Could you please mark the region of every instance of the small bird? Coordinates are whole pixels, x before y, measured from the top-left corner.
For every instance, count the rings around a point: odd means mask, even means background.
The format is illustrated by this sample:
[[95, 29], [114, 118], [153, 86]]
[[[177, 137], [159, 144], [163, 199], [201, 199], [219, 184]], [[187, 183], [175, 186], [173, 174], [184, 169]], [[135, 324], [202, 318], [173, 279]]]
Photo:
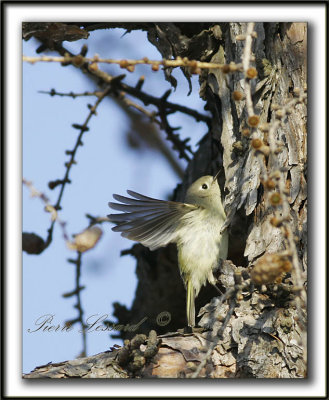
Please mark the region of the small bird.
[[217, 180], [217, 176], [203, 176], [194, 182], [187, 190], [184, 202], [166, 201], [151, 198], [127, 189], [127, 192], [132, 198], [114, 194], [113, 198], [121, 203], [108, 202], [110, 208], [123, 212], [119, 214], [110, 214], [107, 218], [118, 225], [111, 229], [116, 232], [121, 232], [121, 236], [139, 242], [151, 250], [165, 246], [170, 243], [177, 243], [179, 269], [187, 292], [186, 301], [187, 323], [192, 329], [195, 325], [195, 299], [201, 288], [208, 281], [215, 286], [216, 281], [213, 275], [213, 271], [218, 265], [220, 261], [227, 258], [228, 244], [228, 231], [220, 232], [226, 218], [221, 199], [221, 192]]

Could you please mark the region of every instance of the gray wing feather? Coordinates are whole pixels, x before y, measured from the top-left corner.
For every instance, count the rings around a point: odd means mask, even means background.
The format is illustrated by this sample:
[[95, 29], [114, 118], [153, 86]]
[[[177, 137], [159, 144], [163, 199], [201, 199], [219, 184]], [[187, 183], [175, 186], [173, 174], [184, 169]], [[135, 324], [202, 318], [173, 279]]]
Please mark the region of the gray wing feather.
[[[111, 207], [110, 208], [120, 211], [123, 211], [128, 213], [142, 211], [149, 211], [150, 209], [150, 205], [142, 205], [144, 204], [137, 205], [139, 204], [135, 205], [120, 204], [116, 203], [110, 202], [107, 204]], [[157, 207], [153, 206], [153, 210], [157, 209], [155, 208]]]
[[150, 201], [155, 202], [163, 202], [163, 200], [160, 200], [152, 198], [145, 196], [133, 191], [129, 190], [127, 190], [127, 193], [131, 196], [137, 199], [142, 200]]
[[120, 214], [108, 214], [109, 220], [118, 224], [114, 227], [111, 230], [121, 232], [122, 237], [137, 241], [148, 247], [152, 250], [166, 245], [177, 240], [177, 228], [182, 217], [186, 214], [194, 210], [198, 209], [198, 206], [178, 202], [158, 200], [140, 194], [129, 190], [128, 194], [134, 198], [130, 198], [114, 194], [113, 196], [115, 200], [119, 201], [123, 204], [109, 202], [109, 206], [113, 209], [124, 212]]
[[[135, 219], [143, 217], [148, 218], [159, 216], [163, 213], [160, 211], [151, 213], [150, 210], [139, 210], [141, 211], [130, 212], [129, 214], [129, 218], [131, 219]], [[121, 214], [111, 214], [111, 221], [116, 223], [125, 222], [127, 221], [127, 213], [123, 213]], [[111, 206], [114, 204], [116, 203], [109, 203], [109, 206], [114, 209], [117, 209]]]

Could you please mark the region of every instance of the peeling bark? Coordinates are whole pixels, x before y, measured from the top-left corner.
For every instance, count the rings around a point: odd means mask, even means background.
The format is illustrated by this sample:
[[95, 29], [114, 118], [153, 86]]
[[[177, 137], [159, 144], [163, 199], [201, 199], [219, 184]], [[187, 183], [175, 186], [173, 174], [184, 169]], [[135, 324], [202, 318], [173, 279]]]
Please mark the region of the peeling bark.
[[[246, 127], [247, 113], [243, 102], [234, 102], [231, 95], [234, 90], [244, 91], [244, 81], [240, 74], [225, 74], [216, 70], [208, 73], [203, 72], [200, 77], [200, 94], [207, 102], [207, 106], [212, 112], [213, 121], [209, 133], [200, 143], [199, 149], [189, 167], [183, 184], [176, 192], [176, 198], [181, 200], [188, 185], [197, 177], [216, 170], [222, 163], [226, 178], [221, 180], [226, 194], [225, 201], [226, 209], [231, 214], [229, 258], [238, 265], [251, 267], [262, 254], [282, 252], [285, 248], [284, 238], [281, 230], [269, 223], [273, 214], [266, 208], [260, 177], [259, 159], [253, 155], [249, 142], [240, 132]], [[305, 351], [306, 333], [297, 322], [299, 317], [293, 301], [295, 296], [279, 286], [278, 292], [273, 291], [273, 286], [264, 293], [254, 292], [241, 302], [226, 330], [220, 352], [216, 349], [213, 357], [221, 358], [223, 354], [230, 359], [235, 357], [234, 370], [229, 370], [234, 376], [247, 377], [306, 377]], [[294, 88], [303, 89], [306, 85], [306, 38], [307, 28], [305, 23], [280, 24], [270, 23], [255, 23], [257, 35], [253, 48], [259, 76], [253, 84], [253, 104], [262, 124], [273, 123], [275, 117], [272, 104], [283, 105], [292, 97]], [[299, 260], [306, 273], [307, 255], [307, 194], [306, 185], [307, 137], [306, 126], [307, 110], [305, 104], [298, 104], [287, 117], [287, 122], [276, 130], [275, 139], [282, 144], [281, 152], [277, 156], [279, 165], [285, 167], [284, 180], [289, 191], [290, 215], [290, 224], [296, 239]], [[238, 35], [245, 34], [246, 24], [232, 23], [213, 26], [211, 32], [222, 32], [217, 36], [218, 44], [216, 51], [207, 53], [211, 62], [228, 63], [241, 61], [243, 42], [235, 40]], [[283, 293], [288, 298], [281, 303], [276, 300]], [[243, 151], [236, 151], [236, 142], [241, 142]], [[219, 372], [214, 372], [212, 376], [224, 376]], [[161, 262], [157, 264], [157, 271], [162, 269]], [[137, 258], [139, 269], [143, 261]], [[145, 285], [145, 281], [140, 282], [139, 287]], [[134, 304], [140, 304], [137, 296]], [[160, 292], [156, 288], [155, 297]], [[257, 306], [265, 302], [266, 306]]]
[[[175, 331], [185, 325], [185, 293], [177, 267], [176, 250], [174, 246], [152, 252], [139, 245], [134, 245], [131, 251], [137, 261], [138, 288], [131, 311], [117, 304], [116, 315], [120, 324], [136, 322], [147, 316], [147, 323], [142, 325], [142, 332], [148, 333], [150, 329], [156, 329], [161, 340], [157, 353], [140, 368], [133, 371], [118, 365], [117, 356], [120, 349], [77, 360], [39, 367], [24, 378], [49, 377], [57, 378], [80, 377], [126, 378], [131, 377], [159, 378], [165, 377], [176, 378], [191, 377], [205, 357], [207, 350], [213, 346], [213, 352], [199, 373], [198, 377], [221, 378], [233, 377], [274, 378], [302, 378], [307, 376], [305, 307], [300, 292], [306, 284], [307, 254], [307, 107], [300, 102], [289, 113], [286, 120], [274, 132], [274, 141], [280, 144], [280, 152], [266, 160], [265, 167], [270, 170], [275, 163], [284, 168], [280, 171], [288, 196], [289, 222], [297, 252], [292, 264], [301, 266], [302, 273], [298, 282], [294, 281], [294, 271], [283, 276], [277, 281], [262, 287], [253, 284], [236, 290], [233, 297], [223, 300], [207, 286], [197, 298], [197, 308], [204, 306], [200, 311], [200, 325], [206, 332], [187, 335], [167, 331]], [[235, 284], [235, 274], [247, 273], [244, 281], [250, 281], [250, 272], [257, 261], [264, 254], [281, 254], [287, 250], [286, 239], [283, 229], [270, 223], [273, 214], [267, 204], [261, 174], [263, 166], [250, 145], [250, 139], [242, 134], [248, 115], [244, 100], [238, 103], [232, 99], [232, 91], [244, 92], [246, 81], [242, 73], [223, 74], [220, 70], [202, 71], [200, 78], [200, 96], [206, 100], [206, 108], [211, 111], [212, 118], [207, 135], [201, 140], [197, 151], [187, 170], [183, 181], [174, 194], [174, 199], [182, 200], [187, 187], [198, 177], [213, 173], [222, 167], [224, 172], [219, 179], [225, 198], [225, 205], [228, 216], [230, 237], [229, 262], [224, 263], [219, 273], [219, 281], [222, 289], [228, 293]], [[274, 124], [276, 118], [274, 105], [283, 106], [293, 97], [294, 89], [305, 89], [307, 73], [307, 25], [303, 23], [256, 23], [254, 29], [258, 33], [252, 47], [259, 76], [252, 80], [253, 106], [261, 124]], [[246, 34], [247, 24], [243, 23], [195, 24], [169, 24], [174, 29], [165, 29], [164, 24], [143, 24], [135, 29], [148, 30], [150, 41], [156, 45], [164, 57], [193, 55], [195, 59], [228, 64], [241, 62], [245, 42], [236, 38]], [[162, 327], [156, 326], [156, 315], [164, 310], [170, 312], [172, 319], [169, 325]], [[222, 333], [218, 335], [234, 298], [234, 309]], [[168, 69], [165, 77], [174, 84]], [[262, 140], [267, 143], [267, 135], [264, 129]], [[143, 343], [138, 351], [145, 351]], [[184, 70], [185, 75], [189, 80], [189, 72]], [[130, 337], [123, 331], [122, 338]]]

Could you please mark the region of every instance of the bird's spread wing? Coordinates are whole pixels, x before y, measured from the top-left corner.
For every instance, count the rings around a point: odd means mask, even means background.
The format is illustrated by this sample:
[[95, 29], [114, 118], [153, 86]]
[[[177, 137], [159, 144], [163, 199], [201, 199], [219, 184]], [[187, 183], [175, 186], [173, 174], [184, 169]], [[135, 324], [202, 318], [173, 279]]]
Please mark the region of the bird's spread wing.
[[166, 245], [177, 240], [177, 228], [182, 217], [188, 213], [197, 209], [199, 206], [178, 202], [157, 200], [129, 190], [127, 192], [133, 199], [115, 194], [112, 196], [122, 204], [109, 202], [109, 206], [115, 210], [124, 212], [120, 214], [108, 214], [109, 220], [118, 224], [111, 229], [114, 231], [119, 231], [123, 237], [139, 242], [153, 250]]

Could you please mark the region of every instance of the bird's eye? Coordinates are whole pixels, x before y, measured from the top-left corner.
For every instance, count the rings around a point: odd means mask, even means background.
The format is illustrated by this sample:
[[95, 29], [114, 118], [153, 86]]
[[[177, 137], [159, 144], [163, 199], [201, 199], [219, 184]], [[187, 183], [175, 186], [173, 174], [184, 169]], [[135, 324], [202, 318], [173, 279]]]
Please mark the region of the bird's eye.
[[208, 189], [208, 185], [204, 183], [202, 186], [202, 189]]

